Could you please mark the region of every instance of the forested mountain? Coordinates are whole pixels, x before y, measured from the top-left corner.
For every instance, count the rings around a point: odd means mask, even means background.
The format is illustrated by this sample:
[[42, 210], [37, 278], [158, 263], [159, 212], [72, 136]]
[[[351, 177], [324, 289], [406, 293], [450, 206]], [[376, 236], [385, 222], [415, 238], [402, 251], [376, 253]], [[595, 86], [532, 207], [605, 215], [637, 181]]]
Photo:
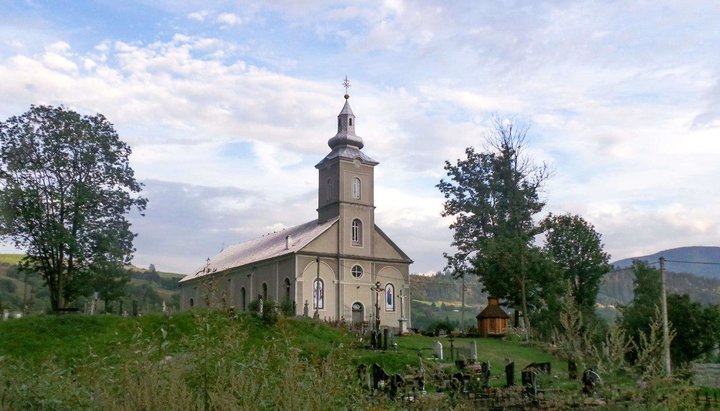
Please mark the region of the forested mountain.
[[693, 246], [691, 247], [682, 247], [661, 251], [650, 255], [628, 258], [614, 262], [613, 265], [616, 269], [623, 269], [631, 266], [633, 260], [638, 260], [645, 261], [652, 264], [655, 268], [661, 256], [670, 261], [666, 261], [665, 270], [678, 273], [688, 273], [704, 277], [714, 278], [720, 280], [720, 247], [708, 246]]
[[[666, 285], [669, 293], [682, 294], [688, 294], [692, 300], [707, 304], [720, 304], [720, 279], [708, 278], [686, 273], [679, 273], [666, 271]], [[629, 268], [618, 270], [606, 274], [601, 285], [598, 297], [598, 303], [605, 305], [627, 304], [633, 299], [633, 271]]]
[[[429, 302], [457, 304], [461, 303], [462, 279], [454, 279], [452, 276], [438, 272], [436, 275], [430, 276], [411, 274], [410, 279], [412, 298], [414, 300]], [[466, 283], [465, 301], [466, 305], [485, 305], [487, 302], [487, 295], [482, 292], [482, 285], [476, 276], [472, 275], [466, 278]]]

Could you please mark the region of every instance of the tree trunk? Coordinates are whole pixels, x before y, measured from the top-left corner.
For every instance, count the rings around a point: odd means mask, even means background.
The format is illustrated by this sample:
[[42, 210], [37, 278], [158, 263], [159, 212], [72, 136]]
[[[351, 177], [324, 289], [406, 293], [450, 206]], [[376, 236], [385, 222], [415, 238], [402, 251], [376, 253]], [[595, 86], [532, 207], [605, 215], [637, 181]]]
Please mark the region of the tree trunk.
[[525, 331], [525, 338], [526, 342], [529, 341], [529, 333], [530, 325], [528, 317], [528, 312], [526, 292], [526, 281], [523, 274], [521, 282], [522, 302], [523, 308], [523, 320]]

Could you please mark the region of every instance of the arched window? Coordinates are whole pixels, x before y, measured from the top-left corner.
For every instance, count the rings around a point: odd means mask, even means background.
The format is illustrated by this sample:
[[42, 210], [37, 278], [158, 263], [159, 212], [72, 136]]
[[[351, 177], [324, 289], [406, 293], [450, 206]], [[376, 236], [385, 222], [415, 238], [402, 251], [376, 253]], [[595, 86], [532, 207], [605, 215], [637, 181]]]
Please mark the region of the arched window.
[[362, 246], [362, 222], [358, 219], [353, 219], [351, 227], [351, 236], [352, 244], [356, 246]]
[[361, 266], [359, 265], [354, 265], [351, 270], [352, 276], [356, 278], [358, 278], [362, 277], [363, 273], [363, 270]]
[[331, 201], [332, 195], [332, 179], [330, 178], [328, 178], [326, 182], [326, 201], [329, 202]]
[[287, 278], [286, 277], [284, 281], [285, 289], [285, 300], [286, 302], [290, 302], [291, 298], [290, 294], [291, 292], [291, 284], [289, 279]]
[[192, 298], [191, 297], [189, 303], [191, 308], [194, 307], [194, 299]]
[[352, 181], [352, 195], [353, 199], [360, 200], [361, 198], [361, 181], [359, 177], [354, 177]]
[[268, 288], [266, 283], [262, 283], [262, 297], [264, 301], [267, 301], [268, 297]]
[[352, 322], [356, 324], [362, 323], [364, 320], [364, 307], [362, 303], [360, 302], [356, 302], [351, 305], [352, 318]]
[[394, 288], [393, 284], [389, 283], [388, 283], [385, 288], [385, 310], [388, 311], [395, 311], [395, 297]]
[[349, 126], [352, 126], [353, 124], [353, 119], [351, 118], [349, 118]]
[[315, 279], [313, 282], [313, 309], [324, 309], [324, 283], [322, 279]]
[[242, 311], [245, 311], [246, 309], [246, 291], [244, 287], [242, 287], [240, 292], [241, 306]]

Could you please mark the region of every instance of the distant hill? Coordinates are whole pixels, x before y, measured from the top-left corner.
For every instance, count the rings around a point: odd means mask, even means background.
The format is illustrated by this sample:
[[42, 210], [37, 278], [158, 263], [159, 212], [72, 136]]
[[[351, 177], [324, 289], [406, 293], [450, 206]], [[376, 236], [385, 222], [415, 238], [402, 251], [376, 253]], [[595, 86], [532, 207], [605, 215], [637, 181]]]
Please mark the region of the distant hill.
[[670, 261], [666, 262], [665, 267], [667, 271], [678, 273], [687, 273], [720, 280], [720, 265], [708, 264], [699, 264], [702, 263], [715, 263], [720, 264], [720, 247], [706, 246], [694, 246], [677, 248], [661, 251], [651, 255], [628, 258], [614, 262], [613, 265], [616, 269], [623, 269], [631, 266], [633, 260], [639, 260], [654, 264], [655, 268], [661, 256], [667, 260], [695, 262], [697, 264], [687, 263], [681, 263]]
[[[667, 270], [666, 275], [666, 285], [669, 293], [682, 294], [687, 294], [695, 301], [706, 304], [720, 304], [720, 279], [703, 277], [686, 273], [675, 273]], [[634, 276], [630, 267], [625, 269], [613, 271], [605, 275], [598, 294], [598, 303], [605, 305], [610, 305], [627, 304], [633, 299], [633, 284]]]

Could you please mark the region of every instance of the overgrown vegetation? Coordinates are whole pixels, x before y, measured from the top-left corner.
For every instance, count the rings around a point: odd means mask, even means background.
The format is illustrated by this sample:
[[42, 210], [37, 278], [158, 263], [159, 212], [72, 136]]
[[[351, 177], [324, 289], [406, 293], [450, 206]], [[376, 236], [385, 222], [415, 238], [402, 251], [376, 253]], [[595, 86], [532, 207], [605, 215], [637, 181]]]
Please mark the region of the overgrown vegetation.
[[109, 410], [230, 409], [334, 409], [355, 407], [365, 401], [354, 379], [355, 375], [347, 346], [350, 341], [342, 332], [310, 321], [280, 319], [271, 326], [251, 315], [238, 315], [216, 312], [196, 311], [170, 317], [156, 315], [133, 319], [105, 316], [69, 316], [54, 318], [35, 317], [0, 324], [0, 403], [0, 409], [105, 409]]

